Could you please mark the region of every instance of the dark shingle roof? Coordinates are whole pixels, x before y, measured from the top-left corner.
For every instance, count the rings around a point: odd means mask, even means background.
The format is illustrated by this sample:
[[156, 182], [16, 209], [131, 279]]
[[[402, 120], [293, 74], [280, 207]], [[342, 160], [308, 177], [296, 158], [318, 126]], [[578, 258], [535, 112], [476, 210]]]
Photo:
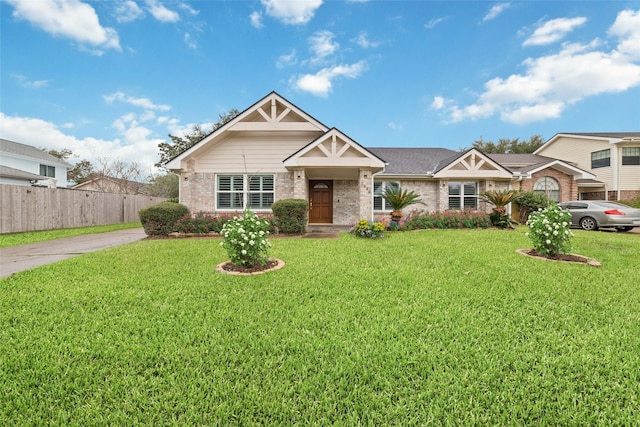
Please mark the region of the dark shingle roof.
[[456, 151], [443, 148], [375, 148], [367, 148], [367, 150], [388, 163], [384, 173], [387, 174], [423, 174], [432, 173], [438, 169], [444, 160], [448, 159], [457, 155]]

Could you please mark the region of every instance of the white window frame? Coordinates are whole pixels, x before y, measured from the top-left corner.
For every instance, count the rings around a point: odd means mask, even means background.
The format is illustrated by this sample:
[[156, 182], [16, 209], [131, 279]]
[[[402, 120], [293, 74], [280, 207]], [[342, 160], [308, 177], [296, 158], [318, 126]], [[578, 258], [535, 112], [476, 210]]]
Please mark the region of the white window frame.
[[[400, 188], [400, 182], [396, 181], [374, 181], [373, 192], [373, 208], [374, 212], [385, 212], [394, 210], [390, 207], [387, 207], [387, 201], [382, 196], [386, 190], [387, 187], [396, 188]], [[381, 207], [377, 208], [376, 209], [376, 199], [381, 201], [377, 204]], [[376, 185], [378, 185], [378, 189], [376, 189]]]
[[[448, 184], [448, 210], [462, 210], [469, 209], [478, 210], [478, 199], [479, 183], [476, 181], [450, 181]], [[459, 194], [452, 194], [452, 185], [459, 185]], [[466, 193], [464, 190], [473, 185], [474, 190], [473, 194]], [[457, 203], [452, 203], [453, 200], [457, 200]], [[473, 203], [469, 203], [472, 199]]]
[[640, 147], [622, 147], [622, 165], [640, 165]]
[[[216, 206], [216, 210], [223, 211], [234, 211], [243, 210], [247, 205], [251, 210], [262, 211], [271, 211], [271, 205], [275, 200], [275, 178], [273, 174], [220, 174], [216, 176], [216, 188], [215, 192]], [[221, 206], [222, 194], [229, 195], [228, 205]], [[221, 179], [230, 179], [228, 186], [221, 190]], [[257, 196], [260, 201], [258, 206], [251, 200]], [[267, 179], [266, 183], [264, 178], [270, 178], [270, 186]], [[257, 188], [254, 180], [258, 177]], [[268, 203], [268, 207], [264, 206]]]
[[591, 152], [591, 169], [606, 167], [611, 167], [611, 148], [602, 150]]
[[537, 194], [543, 194], [549, 199], [560, 203], [560, 185], [558, 180], [550, 176], [544, 176], [535, 181], [533, 188], [533, 192]]

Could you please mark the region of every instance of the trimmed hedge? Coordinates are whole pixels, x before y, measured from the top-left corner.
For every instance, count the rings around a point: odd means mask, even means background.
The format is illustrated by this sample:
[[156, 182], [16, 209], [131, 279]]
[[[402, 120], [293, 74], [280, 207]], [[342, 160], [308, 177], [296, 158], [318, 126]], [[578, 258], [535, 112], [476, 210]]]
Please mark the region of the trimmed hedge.
[[308, 202], [303, 199], [283, 199], [272, 204], [271, 208], [274, 216], [274, 220], [279, 233], [288, 234], [303, 234], [306, 230], [308, 206]]
[[155, 236], [162, 235], [166, 236], [174, 231], [175, 223], [184, 216], [189, 213], [189, 209], [184, 205], [172, 202], [164, 202], [148, 207], [139, 211], [140, 220], [147, 236]]

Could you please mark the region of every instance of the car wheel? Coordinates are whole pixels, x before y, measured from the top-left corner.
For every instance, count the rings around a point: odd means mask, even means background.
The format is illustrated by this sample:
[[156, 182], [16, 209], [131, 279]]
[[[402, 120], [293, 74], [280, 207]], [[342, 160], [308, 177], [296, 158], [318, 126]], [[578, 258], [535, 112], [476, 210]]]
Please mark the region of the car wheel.
[[590, 217], [585, 217], [580, 220], [579, 224], [582, 229], [588, 231], [594, 231], [598, 230], [598, 226], [597, 223], [594, 218]]
[[617, 231], [624, 232], [626, 232], [631, 230], [635, 227], [627, 226], [623, 226], [619, 227], [616, 227]]

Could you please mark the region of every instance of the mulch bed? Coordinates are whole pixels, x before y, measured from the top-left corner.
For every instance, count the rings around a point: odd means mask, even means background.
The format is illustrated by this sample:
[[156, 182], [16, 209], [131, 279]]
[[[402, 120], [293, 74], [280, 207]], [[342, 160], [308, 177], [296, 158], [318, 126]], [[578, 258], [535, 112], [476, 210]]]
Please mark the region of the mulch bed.
[[278, 261], [274, 259], [270, 259], [265, 265], [256, 264], [256, 265], [250, 267], [238, 265], [234, 264], [230, 261], [221, 266], [222, 269], [229, 272], [233, 272], [244, 273], [248, 274], [253, 273], [260, 272], [274, 268], [278, 265]]
[[580, 255], [576, 254], [560, 254], [553, 256], [541, 254], [533, 249], [520, 249], [516, 251], [522, 255], [548, 260], [553, 261], [585, 264], [597, 267], [600, 267], [601, 265], [597, 260]]

